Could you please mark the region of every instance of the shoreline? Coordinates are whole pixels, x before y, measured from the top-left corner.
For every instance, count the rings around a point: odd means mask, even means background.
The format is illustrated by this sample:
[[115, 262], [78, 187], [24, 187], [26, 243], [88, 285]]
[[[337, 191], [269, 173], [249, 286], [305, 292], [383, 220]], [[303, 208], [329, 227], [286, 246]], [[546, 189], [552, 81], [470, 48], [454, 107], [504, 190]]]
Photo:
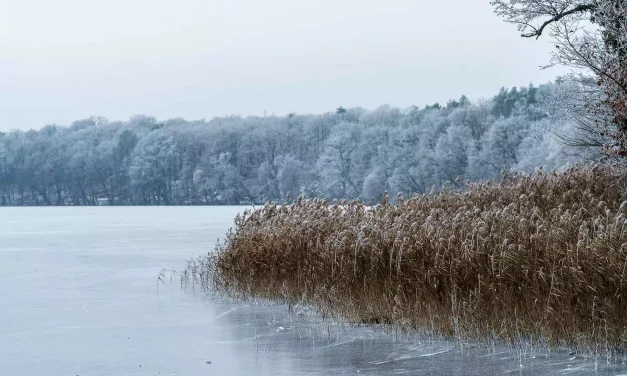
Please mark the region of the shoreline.
[[236, 218], [235, 227], [214, 253], [198, 259], [187, 273], [205, 289], [214, 289], [235, 297], [259, 298], [285, 302], [302, 302], [317, 308], [321, 313], [354, 322], [393, 324], [411, 331], [429, 330], [449, 338], [515, 343], [520, 340], [546, 344], [548, 348], [565, 347], [580, 352], [603, 353], [625, 352], [627, 347], [627, 297], [621, 291], [627, 292], [627, 201], [623, 201], [627, 178], [621, 169], [604, 165], [586, 166], [580, 165], [559, 173], [510, 176], [502, 183], [470, 183], [464, 191], [443, 190], [432, 196], [399, 197], [396, 204], [385, 203], [371, 210], [360, 201], [345, 201], [331, 205], [321, 199], [299, 200], [291, 205], [279, 206], [271, 204]]

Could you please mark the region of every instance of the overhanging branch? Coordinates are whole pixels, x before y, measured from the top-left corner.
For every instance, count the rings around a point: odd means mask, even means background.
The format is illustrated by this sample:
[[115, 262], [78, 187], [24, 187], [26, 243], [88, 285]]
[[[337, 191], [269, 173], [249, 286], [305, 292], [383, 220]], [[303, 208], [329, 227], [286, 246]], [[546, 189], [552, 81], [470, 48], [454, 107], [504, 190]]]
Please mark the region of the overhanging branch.
[[546, 21], [538, 28], [534, 28], [534, 31], [530, 33], [524, 33], [520, 35], [527, 38], [534, 37], [539, 38], [542, 34], [544, 29], [549, 25], [560, 20], [565, 17], [576, 13], [589, 11], [593, 10], [596, 6], [592, 4], [582, 4], [584, 5], [579, 5], [571, 9], [557, 14], [550, 19]]

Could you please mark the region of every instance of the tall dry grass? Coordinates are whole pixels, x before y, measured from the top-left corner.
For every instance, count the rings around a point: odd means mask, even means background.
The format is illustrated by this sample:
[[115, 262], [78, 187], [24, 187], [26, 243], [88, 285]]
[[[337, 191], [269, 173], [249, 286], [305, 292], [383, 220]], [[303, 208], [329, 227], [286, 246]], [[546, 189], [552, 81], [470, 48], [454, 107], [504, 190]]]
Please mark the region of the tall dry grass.
[[446, 190], [405, 198], [399, 196], [396, 204], [385, 203], [372, 209], [358, 201], [339, 202], [331, 205], [322, 199], [300, 200], [285, 206], [269, 205], [236, 218], [235, 226], [215, 253], [190, 263], [186, 279], [199, 279], [203, 287], [211, 286], [230, 295], [302, 302], [314, 305], [323, 311], [352, 321], [388, 323], [456, 338], [495, 341], [534, 341], [550, 346], [565, 346], [594, 353], [627, 350], [627, 174], [617, 166], [574, 166], [561, 173], [505, 176], [502, 183], [468, 183], [463, 191]]

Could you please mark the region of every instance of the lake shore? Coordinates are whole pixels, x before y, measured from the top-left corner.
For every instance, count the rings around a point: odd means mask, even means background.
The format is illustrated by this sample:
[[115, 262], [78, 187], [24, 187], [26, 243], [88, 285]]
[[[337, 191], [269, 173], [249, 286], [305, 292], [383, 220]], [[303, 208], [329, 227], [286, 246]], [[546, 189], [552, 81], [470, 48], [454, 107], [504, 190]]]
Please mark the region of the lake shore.
[[362, 323], [391, 324], [411, 331], [435, 333], [462, 341], [498, 342], [516, 345], [530, 342], [547, 348], [564, 347], [591, 354], [624, 352], [627, 347], [627, 237], [625, 230], [627, 209], [624, 193], [627, 186], [627, 178], [620, 168], [597, 165], [573, 167], [560, 173], [505, 176], [502, 183], [468, 183], [464, 190], [447, 190], [406, 198], [399, 196], [395, 205], [387, 202], [371, 210], [360, 201], [340, 202], [331, 205], [322, 199], [300, 200], [291, 205], [279, 206], [272, 204], [237, 217], [234, 228], [214, 254], [192, 261], [182, 278], [236, 297], [255, 297], [291, 303], [300, 302], [317, 307], [322, 314]]

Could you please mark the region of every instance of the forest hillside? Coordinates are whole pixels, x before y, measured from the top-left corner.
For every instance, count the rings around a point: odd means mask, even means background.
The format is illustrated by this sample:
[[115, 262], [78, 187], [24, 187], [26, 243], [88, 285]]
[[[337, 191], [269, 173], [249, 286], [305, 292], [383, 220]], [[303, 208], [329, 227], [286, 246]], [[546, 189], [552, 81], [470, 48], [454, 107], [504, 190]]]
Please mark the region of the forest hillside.
[[559, 169], [567, 164], [597, 158], [596, 151], [569, 148], [559, 141], [559, 135], [568, 134], [571, 126], [562, 110], [556, 110], [558, 84], [503, 89], [491, 99], [472, 102], [465, 96], [447, 103], [401, 109], [385, 105], [373, 110], [340, 107], [331, 112], [317, 115], [289, 114], [285, 116], [247, 117], [232, 116], [196, 121], [173, 119], [162, 121], [146, 116], [134, 116], [128, 121], [112, 121], [99, 117], [76, 121], [69, 126], [48, 125], [36, 131], [0, 133], [0, 205], [216, 205], [254, 203], [284, 200], [287, 195], [333, 199], [380, 200], [382, 192], [413, 194], [448, 185], [461, 187], [467, 179], [482, 180], [499, 177], [504, 167], [529, 172], [541, 165], [548, 169]]

